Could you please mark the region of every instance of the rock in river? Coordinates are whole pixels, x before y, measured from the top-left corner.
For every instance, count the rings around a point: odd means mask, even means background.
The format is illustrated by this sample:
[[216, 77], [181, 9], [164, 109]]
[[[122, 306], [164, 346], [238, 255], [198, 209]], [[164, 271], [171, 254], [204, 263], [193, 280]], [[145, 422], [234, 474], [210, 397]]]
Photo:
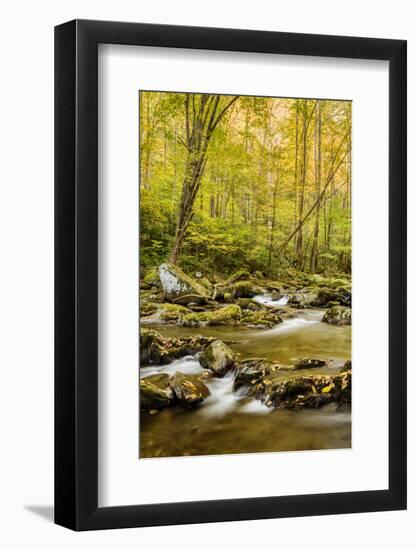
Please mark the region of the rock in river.
[[352, 362], [351, 360], [347, 360], [344, 364], [340, 371], [341, 373], [351, 371], [352, 369]]
[[318, 359], [308, 358], [305, 358], [298, 360], [294, 366], [294, 370], [313, 368], [319, 368], [327, 366], [326, 361]]
[[142, 365], [156, 365], [169, 363], [175, 359], [188, 355], [193, 355], [205, 349], [214, 339], [210, 337], [206, 337], [198, 335], [194, 336], [178, 338], [165, 338], [155, 330], [147, 329], [140, 329], [140, 357]]
[[233, 389], [236, 390], [245, 385], [252, 385], [263, 379], [266, 375], [271, 373], [275, 369], [274, 365], [270, 365], [263, 359], [254, 358], [244, 360], [239, 363], [236, 368]]
[[174, 398], [174, 392], [170, 385], [171, 377], [165, 373], [158, 374], [149, 376], [140, 380], [140, 402], [141, 408], [150, 409], [160, 409], [169, 406], [172, 402]]
[[301, 377], [284, 381], [271, 377], [267, 377], [253, 387], [251, 395], [264, 402], [267, 406], [274, 407], [291, 409], [314, 408], [318, 408], [332, 402], [339, 404], [350, 404], [351, 400], [351, 373], [348, 372], [334, 376], [323, 376]]
[[168, 263], [159, 265], [158, 273], [164, 294], [169, 299], [174, 299], [180, 296], [190, 294], [194, 294], [208, 297], [208, 290], [196, 280], [186, 274], [178, 266]]
[[343, 306], [334, 306], [327, 311], [323, 317], [322, 322], [325, 322], [329, 324], [337, 325], [341, 326], [342, 325], [351, 325], [351, 308]]
[[204, 383], [196, 377], [187, 376], [180, 372], [176, 372], [171, 379], [171, 386], [176, 398], [180, 404], [189, 407], [194, 407], [200, 404], [210, 393], [210, 391]]
[[213, 326], [218, 325], [225, 325], [236, 324], [241, 320], [242, 314], [241, 308], [235, 304], [231, 304], [213, 311], [205, 311], [197, 313], [191, 313], [183, 316], [180, 321], [180, 325], [195, 327], [209, 325]]
[[206, 347], [206, 348], [199, 358], [200, 363], [203, 367], [211, 370], [216, 376], [223, 377], [230, 369], [234, 367], [236, 360], [234, 352], [225, 344], [221, 340], [216, 340]]

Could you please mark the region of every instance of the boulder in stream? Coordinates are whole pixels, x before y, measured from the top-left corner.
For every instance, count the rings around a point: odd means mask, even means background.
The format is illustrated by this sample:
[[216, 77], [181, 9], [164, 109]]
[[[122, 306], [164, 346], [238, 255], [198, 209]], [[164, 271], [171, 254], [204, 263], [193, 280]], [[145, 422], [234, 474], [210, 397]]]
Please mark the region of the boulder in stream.
[[308, 377], [304, 376], [287, 380], [278, 379], [274, 379], [274, 375], [266, 377], [253, 387], [250, 395], [260, 400], [270, 407], [293, 409], [312, 408], [318, 408], [330, 403], [336, 403], [339, 405], [351, 403], [351, 372], [330, 376], [319, 376], [319, 375]]
[[326, 323], [340, 326], [345, 325], [351, 325], [351, 308], [344, 306], [334, 306], [327, 311], [323, 317], [322, 322]]
[[208, 297], [209, 294], [207, 289], [193, 278], [188, 275], [177, 266], [170, 263], [164, 263], [159, 266], [158, 273], [164, 294], [167, 299], [174, 299], [184, 295], [191, 294], [199, 296]]
[[222, 377], [235, 366], [236, 360], [236, 356], [230, 348], [220, 340], [216, 340], [205, 348], [204, 352], [199, 357], [200, 364], [205, 368], [209, 369], [217, 376]]
[[158, 305], [154, 303], [141, 300], [140, 303], [140, 316], [143, 317], [148, 316], [153, 314], [157, 311], [158, 307]]
[[214, 338], [201, 336], [200, 335], [178, 338], [165, 338], [155, 330], [142, 328], [140, 331], [140, 354], [141, 364], [146, 365], [157, 365], [169, 363], [176, 359], [189, 355], [193, 355], [204, 350], [207, 346], [215, 340]]
[[266, 375], [271, 373], [275, 369], [274, 365], [268, 364], [263, 358], [254, 358], [250, 359], [246, 359], [239, 362], [236, 367], [234, 383], [233, 388], [235, 391], [241, 387], [247, 385], [251, 385], [255, 384], [264, 378]]
[[246, 311], [242, 318], [241, 324], [249, 328], [266, 329], [272, 328], [277, 325], [283, 322], [283, 320], [279, 313], [275, 310], [269, 309], [263, 309], [256, 311]]
[[174, 398], [174, 392], [171, 386], [171, 377], [165, 373], [158, 374], [149, 376], [140, 380], [140, 407], [146, 409], [159, 409], [164, 408], [170, 405]]
[[193, 407], [197, 406], [209, 396], [210, 392], [207, 386], [197, 377], [187, 376], [180, 372], [176, 372], [171, 379], [171, 387], [179, 404], [188, 407]]
[[236, 324], [242, 318], [242, 312], [240, 307], [235, 304], [231, 304], [212, 311], [206, 311], [188, 314], [183, 316], [180, 323], [181, 325], [195, 327], [209, 325], [215, 326], [216, 325], [223, 325]]
[[352, 369], [352, 361], [347, 359], [340, 371], [341, 373], [351, 371]]
[[158, 268], [156, 267], [151, 267], [146, 273], [143, 279], [142, 284], [146, 287], [155, 287], [159, 289], [162, 287], [158, 272]]
[[302, 358], [304, 359], [299, 359], [294, 366], [294, 370], [306, 369], [313, 368], [319, 368], [326, 367], [327, 365], [326, 361], [320, 359], [306, 358]]
[[239, 298], [251, 298], [258, 294], [264, 294], [264, 289], [256, 284], [250, 280], [240, 280], [233, 283], [219, 284], [215, 285], [214, 292], [214, 299], [221, 301], [231, 301], [235, 300]]

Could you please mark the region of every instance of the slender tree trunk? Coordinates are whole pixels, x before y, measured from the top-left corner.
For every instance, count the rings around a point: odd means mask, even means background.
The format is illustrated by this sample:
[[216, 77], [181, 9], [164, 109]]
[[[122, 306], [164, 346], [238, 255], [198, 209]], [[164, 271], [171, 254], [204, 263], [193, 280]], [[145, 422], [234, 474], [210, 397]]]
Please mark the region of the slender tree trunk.
[[[295, 130], [295, 149], [294, 172], [294, 229], [297, 225], [298, 221], [298, 163], [299, 141], [299, 101], [300, 100], [296, 99], [296, 107]], [[296, 252], [297, 242], [295, 239], [295, 250]]]
[[304, 206], [304, 198], [306, 178], [307, 162], [307, 100], [303, 100], [302, 122], [303, 126], [302, 135], [303, 139], [302, 144], [302, 154], [301, 177], [298, 207], [298, 223], [299, 227], [296, 240], [296, 248], [297, 264], [300, 269], [303, 263], [303, 227], [300, 225], [303, 218]]
[[[321, 190], [321, 126], [322, 122], [321, 118], [321, 102], [319, 101], [316, 113], [315, 130], [315, 185], [316, 199], [319, 198]], [[315, 273], [318, 271], [318, 245], [320, 221], [320, 204], [316, 209], [311, 252], [310, 263], [310, 270]]]
[[169, 261], [177, 265], [188, 227], [193, 215], [194, 204], [201, 182], [207, 159], [207, 151], [210, 140], [216, 127], [233, 103], [237, 100], [239, 96], [234, 96], [220, 111], [219, 107], [220, 95], [186, 94], [185, 99], [185, 122], [187, 157], [185, 167], [185, 171], [178, 213], [177, 224], [174, 240]]
[[274, 239], [274, 233], [276, 221], [276, 199], [278, 190], [279, 176], [279, 164], [277, 167], [277, 171], [274, 188], [273, 192], [272, 211], [272, 218], [271, 223], [269, 243], [268, 260], [268, 275], [270, 278], [271, 274], [272, 254]]
[[291, 240], [295, 237], [317, 207], [319, 207], [324, 197], [331, 182], [334, 181], [334, 177], [341, 165], [344, 160], [350, 151], [350, 142], [348, 148], [339, 161], [335, 167], [335, 162], [339, 152], [343, 144], [346, 140], [349, 134], [346, 134], [340, 143], [336, 154], [333, 158], [330, 169], [324, 184], [322, 191], [317, 199], [309, 209], [295, 229], [283, 243], [279, 247], [278, 251], [281, 252], [285, 249]]
[[[333, 220], [333, 201], [329, 201], [328, 214], [327, 233], [327, 237], [326, 248], [329, 253], [330, 251], [332, 242]], [[334, 177], [332, 177], [330, 183], [330, 196], [332, 196], [334, 192]], [[332, 163], [334, 158], [333, 153], [333, 147], [331, 151], [331, 155]]]

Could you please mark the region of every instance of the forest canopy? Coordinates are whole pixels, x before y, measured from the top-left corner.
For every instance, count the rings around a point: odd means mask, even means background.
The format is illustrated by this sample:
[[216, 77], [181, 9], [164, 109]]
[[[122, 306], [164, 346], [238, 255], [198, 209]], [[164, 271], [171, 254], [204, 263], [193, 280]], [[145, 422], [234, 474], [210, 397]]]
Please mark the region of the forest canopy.
[[351, 272], [351, 102], [319, 99], [296, 99], [157, 92], [140, 92], [140, 217], [141, 271], [168, 261], [188, 270], [227, 275], [242, 268], [273, 278], [283, 269], [290, 267], [314, 273]]

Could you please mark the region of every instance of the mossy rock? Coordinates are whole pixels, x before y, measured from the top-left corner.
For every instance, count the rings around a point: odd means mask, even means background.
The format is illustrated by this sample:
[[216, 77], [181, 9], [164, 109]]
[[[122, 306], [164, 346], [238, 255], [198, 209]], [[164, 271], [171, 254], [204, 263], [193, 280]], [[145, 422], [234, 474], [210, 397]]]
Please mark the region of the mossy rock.
[[241, 281], [250, 277], [250, 273], [246, 270], [245, 269], [241, 269], [236, 272], [229, 277], [224, 284], [226, 285], [224, 286], [229, 286], [234, 284], [239, 281]]
[[233, 368], [236, 362], [236, 357], [232, 350], [224, 343], [220, 340], [216, 340], [206, 347], [203, 353], [199, 357], [200, 364], [205, 368], [210, 369], [216, 376], [223, 377], [229, 370]]
[[332, 279], [328, 279], [328, 286], [332, 288], [333, 289], [337, 289], [341, 287], [350, 287], [351, 285], [350, 281], [348, 279], [336, 278], [330, 278]]
[[325, 287], [323, 287], [318, 290], [316, 298], [312, 300], [311, 305], [315, 307], [322, 307], [326, 306], [330, 302], [339, 302], [339, 293], [335, 290]]
[[186, 314], [191, 313], [191, 310], [184, 306], [176, 304], [165, 303], [160, 305], [159, 309], [160, 311], [160, 320], [165, 322], [169, 322], [169, 323], [178, 321], [182, 316]]
[[230, 285], [222, 286], [224, 285], [216, 285], [214, 292], [214, 299], [219, 300], [235, 300], [239, 298], [251, 298], [258, 294], [264, 294], [264, 289], [256, 284], [252, 281], [248, 280], [242, 280], [237, 282]]
[[148, 329], [140, 329], [140, 358], [142, 364], [160, 364], [164, 355], [167, 344], [167, 340], [161, 336], [158, 332]]
[[185, 314], [190, 312], [190, 310], [186, 307], [178, 304], [164, 303], [159, 305], [159, 307], [162, 311], [180, 313]]
[[149, 364], [153, 365], [166, 364], [171, 362], [176, 359], [189, 355], [193, 355], [204, 350], [210, 343], [214, 341], [214, 338], [201, 336], [200, 335], [178, 338], [165, 338], [155, 330], [142, 328], [140, 331], [140, 356], [141, 364], [145, 365]]
[[304, 376], [287, 380], [274, 380], [274, 378], [267, 376], [254, 386], [251, 395], [262, 401], [270, 407], [274, 407], [291, 409], [318, 408], [333, 402], [340, 404], [350, 404], [351, 400], [351, 373], [347, 372], [333, 376], [319, 376], [319, 375], [308, 377]]
[[250, 310], [255, 311], [260, 310], [265, 308], [262, 305], [255, 302], [250, 298], [236, 298], [235, 303], [240, 306], [242, 310]]
[[213, 285], [208, 278], [204, 277], [198, 280], [199, 284], [203, 286], [211, 295], [213, 291]]
[[263, 285], [267, 291], [271, 292], [275, 292], [278, 294], [283, 294], [284, 292], [284, 288], [285, 284], [280, 281], [270, 281], [263, 283]]
[[320, 359], [308, 358], [302, 358], [304, 359], [300, 359], [295, 363], [294, 368], [296, 370], [302, 369], [317, 368], [322, 368], [327, 366], [327, 365], [326, 361]]
[[229, 291], [234, 299], [239, 298], [250, 298], [256, 295], [255, 286], [252, 281], [242, 280], [235, 283], [231, 286]]
[[232, 304], [213, 311], [208, 311], [197, 313], [192, 313], [185, 315], [181, 318], [181, 325], [186, 326], [222, 325], [235, 324], [240, 320], [242, 316], [241, 308], [237, 304]]
[[158, 305], [154, 303], [149, 302], [145, 302], [141, 300], [140, 305], [140, 315], [145, 317], [150, 315], [154, 313], [158, 310]]
[[163, 373], [149, 376], [140, 380], [140, 407], [146, 409], [160, 409], [171, 405], [174, 398], [174, 393], [171, 387], [170, 382], [171, 377], [168, 374]]
[[175, 395], [176, 401], [181, 405], [187, 407], [195, 407], [202, 403], [210, 394], [208, 387], [197, 377], [187, 376], [180, 372], [176, 372], [171, 379], [171, 387]]
[[264, 310], [245, 312], [242, 318], [242, 323], [244, 326], [256, 328], [272, 328], [277, 325], [283, 322], [282, 317], [276, 312], [265, 309]]
[[316, 304], [317, 298], [320, 290], [315, 288], [311, 288], [305, 292], [298, 292], [292, 295], [288, 300], [288, 304], [294, 307], [299, 309], [311, 307]]
[[321, 321], [329, 324], [341, 326], [344, 325], [351, 325], [351, 312], [352, 312], [351, 308], [343, 306], [335, 306], [327, 310]]
[[237, 364], [235, 372], [235, 376], [233, 388], [235, 391], [243, 386], [253, 385], [259, 382], [266, 376], [278, 368], [279, 367], [272, 364], [270, 364], [261, 358], [253, 358], [244, 360]]
[[344, 364], [340, 371], [342, 373], [347, 372], [352, 370], [352, 362], [351, 360], [347, 360]]
[[144, 283], [150, 287], [154, 286], [158, 288], [158, 289], [162, 288], [161, 282], [159, 276], [157, 267], [151, 267], [146, 273], [143, 279], [143, 283]]
[[195, 294], [206, 297], [209, 297], [209, 293], [207, 289], [196, 280], [188, 275], [177, 266], [170, 263], [166, 263], [159, 266], [158, 272], [163, 291], [165, 295], [168, 299], [172, 299], [189, 294]]

